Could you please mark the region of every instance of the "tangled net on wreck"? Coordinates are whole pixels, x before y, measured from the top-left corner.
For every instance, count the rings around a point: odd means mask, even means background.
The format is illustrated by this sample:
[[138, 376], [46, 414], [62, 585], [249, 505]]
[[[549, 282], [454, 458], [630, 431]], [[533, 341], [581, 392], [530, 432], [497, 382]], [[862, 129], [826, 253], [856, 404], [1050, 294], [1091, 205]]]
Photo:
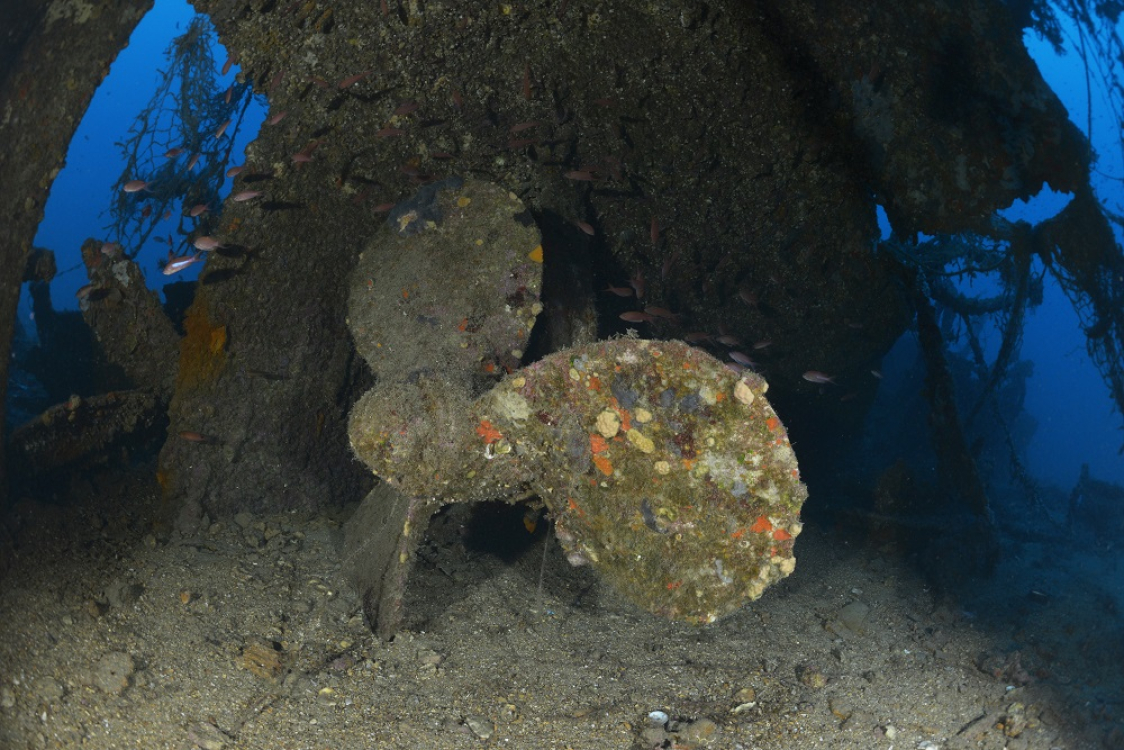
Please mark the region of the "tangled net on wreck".
[[[1013, 477], [1035, 498], [1034, 483], [1023, 466], [1014, 440], [998, 405], [997, 394], [1008, 381], [1018, 358], [1027, 311], [1041, 304], [1047, 275], [1055, 282], [1068, 299], [1078, 317], [1090, 359], [1097, 368], [1121, 417], [1124, 411], [1124, 255], [1117, 232], [1124, 227], [1124, 216], [1107, 209], [1087, 181], [1061, 212], [1038, 223], [1012, 222], [994, 216], [989, 228], [953, 235], [940, 235], [919, 240], [892, 237], [879, 247], [901, 262], [926, 300], [938, 304], [941, 336], [929, 340], [940, 347], [962, 335], [967, 344], [982, 388], [961, 417], [968, 427], [986, 410], [1003, 432], [1009, 449]], [[1124, 89], [1118, 83], [1118, 66], [1124, 63], [1124, 44], [1117, 30], [1124, 5], [1083, 0], [1062, 3], [1034, 0], [1007, 4], [1021, 26], [1032, 29], [1062, 54], [1066, 45], [1078, 51], [1084, 65], [1087, 100], [1091, 102], [1093, 86], [1098, 85], [1116, 123], [1124, 125]], [[958, 282], [982, 276], [997, 280], [998, 290], [977, 295], [966, 293]], [[989, 363], [979, 336], [984, 322], [999, 332], [1001, 344]], [[1124, 177], [1113, 177], [1098, 169], [1094, 155], [1090, 152], [1090, 172], [1105, 180], [1124, 183]], [[1090, 103], [1083, 122], [1086, 137], [1092, 140], [1094, 120]], [[1115, 131], [1121, 140], [1120, 157], [1124, 161], [1124, 127]], [[929, 356], [945, 357], [943, 352], [929, 352]]]
[[[167, 63], [156, 92], [132, 123], [127, 138], [119, 144], [125, 165], [114, 186], [109, 211], [112, 221], [106, 228], [110, 240], [121, 244], [127, 258], [134, 258], [166, 216], [177, 217], [178, 248], [170, 235], [166, 241], [174, 254], [186, 247], [185, 235], [200, 228], [207, 233], [221, 210], [219, 195], [232, 154], [234, 139], [256, 97], [249, 81], [235, 82], [227, 89], [220, 89], [220, 76], [213, 53], [218, 41], [206, 15], [196, 15], [184, 33], [174, 39], [165, 52]], [[149, 184], [145, 190], [125, 192], [125, 184], [138, 178]], [[191, 206], [206, 205], [209, 210], [200, 216], [190, 216]]]

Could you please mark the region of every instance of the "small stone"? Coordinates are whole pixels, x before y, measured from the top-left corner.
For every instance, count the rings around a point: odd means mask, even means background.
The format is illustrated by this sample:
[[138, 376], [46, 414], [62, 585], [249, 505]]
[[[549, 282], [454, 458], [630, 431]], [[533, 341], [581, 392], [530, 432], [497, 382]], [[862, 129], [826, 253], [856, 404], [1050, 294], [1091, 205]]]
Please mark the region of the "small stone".
[[756, 701], [756, 692], [754, 688], [750, 687], [745, 687], [736, 692], [733, 697], [736, 702], [740, 704], [745, 703], [752, 703]]
[[744, 380], [739, 380], [734, 387], [734, 398], [741, 403], [748, 405], [752, 403], [755, 398], [751, 388], [749, 386]]
[[431, 649], [421, 649], [418, 654], [418, 658], [423, 672], [425, 671], [432, 672], [440, 665], [443, 660], [442, 655]]
[[222, 750], [231, 738], [227, 735], [214, 724], [208, 721], [202, 721], [191, 725], [188, 729], [188, 739], [197, 747], [207, 750]]
[[832, 698], [829, 702], [829, 707], [833, 715], [842, 721], [846, 721], [852, 716], [854, 709], [846, 700], [838, 698]]
[[282, 670], [281, 655], [278, 649], [261, 642], [253, 642], [246, 646], [237, 661], [238, 665], [263, 679], [274, 679], [280, 676]]
[[1026, 729], [1028, 724], [1025, 707], [1022, 703], [1015, 702], [1007, 707], [1006, 715], [1003, 721], [1003, 732], [1008, 737], [1018, 737]]
[[719, 732], [719, 727], [715, 722], [705, 717], [700, 717], [681, 727], [678, 732], [678, 739], [682, 740], [685, 746], [697, 746], [701, 744], [709, 744], [715, 740]]
[[113, 609], [122, 610], [132, 607], [144, 592], [144, 586], [140, 584], [130, 584], [119, 580], [107, 585], [105, 592], [105, 598]]
[[94, 685], [105, 692], [119, 695], [128, 687], [130, 678], [136, 669], [131, 656], [123, 652], [110, 652], [104, 656], [94, 665], [93, 676]]
[[840, 620], [845, 627], [853, 632], [860, 635], [866, 633], [866, 620], [870, 611], [870, 607], [864, 603], [856, 600], [844, 606], [840, 612]]
[[469, 716], [465, 718], [465, 723], [475, 736], [482, 740], [487, 740], [494, 734], [494, 724], [485, 718], [477, 716]]
[[796, 672], [797, 676], [801, 683], [807, 687], [818, 690], [827, 686], [827, 678], [815, 665], [805, 664], [797, 667]]

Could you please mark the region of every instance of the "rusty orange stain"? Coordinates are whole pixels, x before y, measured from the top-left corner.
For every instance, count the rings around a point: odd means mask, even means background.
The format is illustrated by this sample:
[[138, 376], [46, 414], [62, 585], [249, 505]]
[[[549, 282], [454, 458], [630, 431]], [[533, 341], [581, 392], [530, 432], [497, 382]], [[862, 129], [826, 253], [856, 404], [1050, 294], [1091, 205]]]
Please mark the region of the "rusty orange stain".
[[457, 328], [458, 331], [463, 332], [467, 329], [468, 325], [468, 321], [467, 317], [463, 319], [458, 323]]
[[792, 539], [792, 535], [785, 530], [778, 527], [773, 533], [773, 538], [778, 541], [784, 541]]
[[749, 529], [754, 533], [763, 533], [772, 530], [772, 525], [766, 515], [760, 515]]
[[595, 455], [592, 458], [593, 462], [599, 471], [606, 476], [611, 476], [613, 472], [613, 468], [611, 462], [605, 456]]
[[543, 262], [543, 250], [542, 245], [539, 245], [527, 255], [529, 259], [534, 262], [541, 263]]
[[596, 391], [600, 391], [601, 387], [601, 382], [597, 376], [590, 376], [588, 382], [588, 389]]
[[594, 454], [602, 453], [608, 449], [608, 444], [604, 438], [599, 434], [591, 433], [590, 436], [590, 441], [591, 449]]
[[780, 425], [780, 420], [775, 416], [770, 416], [766, 421], [766, 425], [770, 431], [775, 431]]
[[475, 432], [483, 438], [486, 444], [491, 444], [496, 442], [502, 438], [504, 435], [487, 420], [481, 420]]

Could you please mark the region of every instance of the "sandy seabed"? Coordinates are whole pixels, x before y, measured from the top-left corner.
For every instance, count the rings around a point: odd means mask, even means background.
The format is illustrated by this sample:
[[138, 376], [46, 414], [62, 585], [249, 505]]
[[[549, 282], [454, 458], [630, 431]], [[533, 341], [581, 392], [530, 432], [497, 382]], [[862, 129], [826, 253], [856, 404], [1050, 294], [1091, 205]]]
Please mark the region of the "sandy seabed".
[[808, 524], [796, 547], [797, 571], [744, 611], [702, 629], [664, 621], [637, 610], [584, 568], [570, 568], [544, 531], [512, 543], [479, 543], [490, 525], [506, 534], [527, 533], [499, 508], [471, 513], [457, 506], [434, 520], [411, 582], [406, 628], [388, 643], [373, 637], [343, 573], [341, 525], [351, 511], [212, 519], [195, 538], [166, 531], [155, 486], [127, 477], [77, 487], [66, 506], [24, 499], [11, 509], [1, 540], [9, 567], [0, 584], [0, 748], [265, 749], [290, 750], [506, 748], [595, 750], [665, 748], [931, 750], [1124, 748], [1124, 583], [1113, 558], [1075, 545], [1006, 541], [1000, 571], [991, 579], [939, 594], [927, 586], [906, 555], [849, 531]]

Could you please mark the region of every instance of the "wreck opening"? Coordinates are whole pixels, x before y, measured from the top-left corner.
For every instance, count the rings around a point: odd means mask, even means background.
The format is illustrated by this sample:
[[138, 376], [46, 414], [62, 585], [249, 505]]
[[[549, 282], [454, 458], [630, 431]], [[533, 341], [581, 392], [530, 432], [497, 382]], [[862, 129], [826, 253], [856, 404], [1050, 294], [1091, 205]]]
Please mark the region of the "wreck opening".
[[163, 310], [178, 325], [190, 301], [202, 263], [189, 264], [175, 275], [161, 273], [172, 259], [193, 256], [192, 239], [214, 232], [233, 184], [226, 171], [241, 160], [248, 143], [257, 135], [264, 119], [263, 98], [239, 77], [240, 69], [230, 63], [209, 20], [182, 0], [160, 0], [142, 18], [90, 101], [69, 145], [66, 162], [53, 181], [24, 276], [9, 386], [6, 422], [9, 430], [74, 395], [84, 397], [138, 385], [100, 353], [88, 321], [81, 318], [90, 301], [116, 296], [121, 292], [95, 278], [95, 269], [124, 260], [137, 264], [136, 274], [118, 268], [112, 272], [123, 286], [135, 281], [164, 297]]

